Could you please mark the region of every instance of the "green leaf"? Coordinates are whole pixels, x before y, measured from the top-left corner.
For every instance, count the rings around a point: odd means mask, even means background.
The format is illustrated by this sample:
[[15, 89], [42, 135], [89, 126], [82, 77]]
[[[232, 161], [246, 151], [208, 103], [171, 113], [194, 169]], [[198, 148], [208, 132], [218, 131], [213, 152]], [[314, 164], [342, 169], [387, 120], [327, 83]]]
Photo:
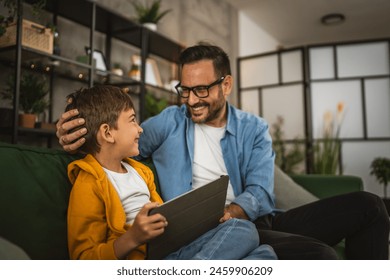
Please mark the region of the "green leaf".
[[[41, 113], [50, 105], [46, 98], [48, 91], [46, 84], [46, 80], [41, 76], [30, 73], [26, 73], [20, 76], [20, 87], [19, 106], [22, 111], [26, 113], [32, 113], [36, 114]], [[14, 90], [15, 78], [12, 74], [8, 79], [6, 84], [7, 88], [5, 92], [0, 92], [4, 99], [13, 100], [14, 96]]]
[[171, 11], [171, 9], [166, 10], [164, 11], [160, 11], [161, 0], [157, 0], [153, 1], [151, 5], [146, 4], [146, 5], [143, 4], [135, 0], [132, 3], [133, 6], [137, 15], [137, 19], [139, 23], [158, 23], [167, 13]]

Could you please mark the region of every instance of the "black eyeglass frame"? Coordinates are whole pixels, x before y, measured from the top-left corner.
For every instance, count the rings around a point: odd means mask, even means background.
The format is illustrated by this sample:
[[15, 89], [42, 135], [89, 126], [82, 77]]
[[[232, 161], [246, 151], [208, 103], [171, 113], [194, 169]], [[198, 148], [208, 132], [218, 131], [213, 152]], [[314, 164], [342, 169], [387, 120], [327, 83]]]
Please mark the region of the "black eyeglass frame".
[[[209, 95], [209, 89], [216, 85], [221, 84], [224, 80], [226, 77], [227, 76], [223, 76], [221, 77], [212, 83], [208, 85], [200, 85], [193, 87], [189, 87], [181, 86], [181, 83], [178, 83], [175, 87], [177, 94], [182, 98], [189, 98], [191, 90], [198, 98], [207, 98]], [[200, 90], [199, 88], [203, 89], [202, 90], [206, 89], [207, 91], [207, 95], [203, 96], [199, 96], [197, 92], [197, 89]], [[188, 96], [184, 96], [180, 93], [181, 91], [178, 89], [180, 88], [188, 90]]]

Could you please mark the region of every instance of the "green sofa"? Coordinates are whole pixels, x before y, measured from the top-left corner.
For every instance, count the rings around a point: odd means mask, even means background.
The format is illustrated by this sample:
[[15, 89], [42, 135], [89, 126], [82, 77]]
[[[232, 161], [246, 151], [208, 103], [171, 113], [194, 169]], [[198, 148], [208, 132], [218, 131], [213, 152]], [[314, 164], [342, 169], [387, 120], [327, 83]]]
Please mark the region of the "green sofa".
[[[77, 155], [71, 155], [62, 151], [58, 150], [0, 143], [0, 168], [1, 172], [0, 181], [0, 240], [7, 240], [20, 248], [32, 259], [68, 259], [66, 213], [71, 186], [67, 178], [66, 170], [67, 164], [81, 156]], [[320, 197], [329, 196], [337, 192], [356, 191], [363, 189], [361, 179], [356, 177], [300, 175], [293, 178], [302, 185]], [[283, 191], [294, 188], [301, 188], [300, 192], [292, 191], [300, 196], [290, 208], [317, 198], [294, 183], [291, 178], [278, 171], [281, 175], [276, 182], [284, 186], [275, 186], [277, 203], [283, 204], [286, 209], [292, 196], [283, 195]], [[4, 256], [5, 246], [0, 246], [0, 257]], [[282, 183], [279, 182], [282, 176]]]

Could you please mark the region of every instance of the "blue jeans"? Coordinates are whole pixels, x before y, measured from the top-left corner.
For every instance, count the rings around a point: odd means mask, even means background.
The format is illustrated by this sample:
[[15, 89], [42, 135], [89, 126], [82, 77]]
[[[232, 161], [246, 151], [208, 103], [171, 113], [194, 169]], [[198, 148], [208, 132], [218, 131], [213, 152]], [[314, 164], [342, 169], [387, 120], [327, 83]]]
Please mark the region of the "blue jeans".
[[204, 234], [189, 244], [172, 253], [165, 258], [167, 260], [235, 260], [246, 259], [244, 260], [266, 259], [273, 260], [278, 258], [272, 248], [268, 245], [263, 245], [259, 246], [259, 239], [257, 230], [254, 224], [250, 221], [239, 219], [230, 219]]

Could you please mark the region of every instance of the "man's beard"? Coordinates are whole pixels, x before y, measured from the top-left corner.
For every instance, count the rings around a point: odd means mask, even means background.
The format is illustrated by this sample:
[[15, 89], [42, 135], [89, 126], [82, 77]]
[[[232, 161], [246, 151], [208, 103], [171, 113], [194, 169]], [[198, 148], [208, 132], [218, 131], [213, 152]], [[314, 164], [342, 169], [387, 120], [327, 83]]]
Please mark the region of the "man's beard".
[[[218, 99], [212, 104], [211, 104], [207, 102], [203, 102], [201, 101], [196, 104], [192, 106], [189, 106], [186, 102], [187, 109], [190, 116], [195, 123], [201, 124], [210, 122], [218, 118], [224, 108], [226, 102], [224, 98], [223, 97], [223, 93], [221, 89], [219, 89], [218, 94]], [[208, 111], [208, 115], [203, 119], [194, 119], [191, 112], [190, 108], [193, 107], [191, 108], [200, 107], [198, 106], [203, 106], [207, 107]]]

